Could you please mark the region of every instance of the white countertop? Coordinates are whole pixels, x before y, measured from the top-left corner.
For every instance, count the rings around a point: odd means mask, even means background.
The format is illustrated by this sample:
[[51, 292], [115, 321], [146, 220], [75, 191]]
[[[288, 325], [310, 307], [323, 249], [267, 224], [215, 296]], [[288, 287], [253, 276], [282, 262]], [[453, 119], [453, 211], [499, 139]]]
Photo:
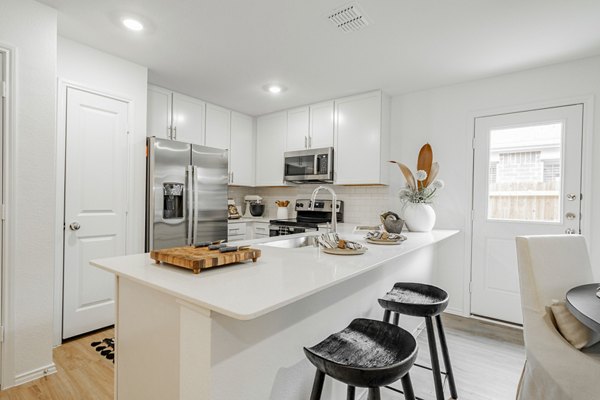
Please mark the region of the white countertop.
[[379, 245], [367, 244], [362, 234], [353, 234], [349, 224], [343, 224], [339, 229], [341, 238], [362, 242], [367, 245], [368, 250], [364, 255], [350, 256], [328, 255], [314, 247], [287, 249], [261, 245], [257, 242], [281, 240], [304, 234], [242, 242], [237, 243], [254, 243], [263, 253], [256, 263], [247, 262], [224, 267], [204, 270], [199, 274], [194, 274], [189, 270], [165, 264], [155, 264], [148, 254], [142, 254], [94, 260], [91, 264], [121, 277], [129, 279], [227, 316], [241, 320], [253, 319], [378, 267], [389, 261], [457, 234], [457, 230], [435, 230], [429, 233], [406, 233], [408, 239], [399, 245]]
[[269, 223], [270, 219], [265, 217], [240, 217], [242, 218], [234, 219], [228, 219], [228, 223], [230, 224], [241, 223], [252, 222]]

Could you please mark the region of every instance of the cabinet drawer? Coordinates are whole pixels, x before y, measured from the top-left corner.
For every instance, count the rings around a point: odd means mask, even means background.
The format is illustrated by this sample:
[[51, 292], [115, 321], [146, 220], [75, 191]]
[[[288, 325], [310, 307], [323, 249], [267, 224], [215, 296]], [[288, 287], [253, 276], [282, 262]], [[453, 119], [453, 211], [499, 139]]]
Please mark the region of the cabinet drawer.
[[233, 223], [228, 225], [228, 236], [237, 235], [245, 235], [246, 231], [246, 223]]
[[254, 226], [254, 232], [255, 236], [262, 235], [268, 236], [269, 234], [269, 224], [265, 223], [266, 224], [261, 224], [255, 223]]

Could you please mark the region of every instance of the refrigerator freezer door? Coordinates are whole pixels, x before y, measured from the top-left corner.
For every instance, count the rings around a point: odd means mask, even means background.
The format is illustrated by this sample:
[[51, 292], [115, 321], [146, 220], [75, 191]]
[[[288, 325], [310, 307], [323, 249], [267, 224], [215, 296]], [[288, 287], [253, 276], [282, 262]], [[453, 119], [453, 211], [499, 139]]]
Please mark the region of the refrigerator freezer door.
[[202, 146], [192, 145], [193, 183], [194, 181], [193, 196], [194, 211], [193, 220], [193, 243], [206, 241], [227, 240], [227, 226], [228, 208], [227, 204], [228, 192], [228, 155], [226, 150], [219, 149]]
[[148, 142], [147, 201], [147, 251], [185, 245], [189, 243], [188, 234], [188, 192], [186, 176], [186, 169], [190, 165], [191, 155], [191, 144], [184, 143], [163, 139], [149, 138]]

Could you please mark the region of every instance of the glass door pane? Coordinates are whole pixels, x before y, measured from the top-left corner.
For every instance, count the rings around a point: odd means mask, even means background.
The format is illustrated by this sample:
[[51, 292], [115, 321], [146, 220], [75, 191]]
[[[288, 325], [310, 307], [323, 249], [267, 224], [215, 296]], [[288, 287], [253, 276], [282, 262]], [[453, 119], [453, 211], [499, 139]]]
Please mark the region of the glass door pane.
[[490, 130], [488, 189], [488, 219], [497, 220], [510, 220], [548, 222], [560, 222], [561, 210], [562, 142], [564, 125], [562, 121], [539, 125], [494, 129]]

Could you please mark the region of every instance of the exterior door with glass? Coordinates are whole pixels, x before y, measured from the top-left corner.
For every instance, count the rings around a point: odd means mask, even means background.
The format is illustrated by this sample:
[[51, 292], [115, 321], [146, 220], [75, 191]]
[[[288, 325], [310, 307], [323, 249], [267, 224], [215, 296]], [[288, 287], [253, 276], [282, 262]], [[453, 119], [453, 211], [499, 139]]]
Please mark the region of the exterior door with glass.
[[514, 323], [522, 324], [515, 242], [515, 236], [551, 234], [571, 234], [580, 233], [582, 128], [583, 124], [583, 104], [566, 106], [476, 118], [474, 142], [472, 275], [471, 290], [471, 314]]

